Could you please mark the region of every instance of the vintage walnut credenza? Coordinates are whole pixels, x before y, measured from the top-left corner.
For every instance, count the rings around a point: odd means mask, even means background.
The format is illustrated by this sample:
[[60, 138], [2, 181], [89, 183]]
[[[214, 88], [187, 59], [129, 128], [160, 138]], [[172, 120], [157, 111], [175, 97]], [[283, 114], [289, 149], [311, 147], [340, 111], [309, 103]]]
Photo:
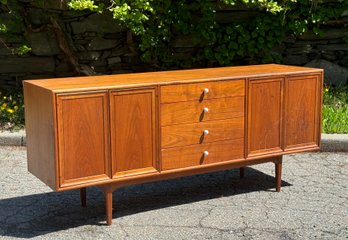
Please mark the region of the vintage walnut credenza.
[[80, 189], [82, 205], [86, 205], [86, 187], [99, 186], [104, 190], [107, 224], [112, 224], [112, 192], [119, 187], [128, 185], [240, 167], [240, 176], [244, 176], [244, 166], [274, 161], [276, 176], [276, 191], [280, 191], [281, 179], [282, 155], [286, 154], [318, 149], [320, 144], [322, 90], [323, 80], [323, 71], [318, 69], [271, 64], [250, 66], [187, 70], [131, 74], [24, 81], [24, 90], [28, 162], [28, 170], [54, 190], [59, 191]]

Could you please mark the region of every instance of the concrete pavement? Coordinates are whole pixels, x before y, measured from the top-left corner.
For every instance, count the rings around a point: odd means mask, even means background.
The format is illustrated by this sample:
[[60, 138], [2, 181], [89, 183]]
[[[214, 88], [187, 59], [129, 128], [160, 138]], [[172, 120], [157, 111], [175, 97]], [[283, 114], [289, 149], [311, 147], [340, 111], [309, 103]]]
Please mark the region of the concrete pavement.
[[274, 187], [274, 164], [269, 163], [247, 168], [244, 179], [239, 179], [238, 170], [225, 171], [153, 183], [131, 186], [119, 189], [114, 194], [114, 203], [113, 226], [106, 226], [104, 219], [104, 205], [102, 193], [98, 188], [87, 188], [87, 209], [80, 206], [78, 190], [55, 193], [28, 172], [26, 164], [26, 149], [22, 147], [0, 147], [0, 239], [32, 238], [43, 239], [191, 239], [346, 239], [348, 235], [348, 153], [328, 153], [324, 152], [308, 153], [285, 156], [283, 164], [283, 186], [280, 193], [276, 193]]

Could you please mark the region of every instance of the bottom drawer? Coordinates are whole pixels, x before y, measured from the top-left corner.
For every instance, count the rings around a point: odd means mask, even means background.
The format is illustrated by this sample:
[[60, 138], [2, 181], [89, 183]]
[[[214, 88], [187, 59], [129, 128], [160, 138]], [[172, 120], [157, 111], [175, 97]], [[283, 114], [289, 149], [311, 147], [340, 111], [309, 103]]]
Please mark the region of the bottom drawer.
[[[242, 159], [244, 156], [244, 138], [231, 140], [215, 142], [206, 144], [171, 148], [162, 150], [162, 170], [167, 170], [201, 165], [202, 164], [206, 164], [225, 161], [236, 159]], [[205, 150], [209, 154], [205, 156]]]

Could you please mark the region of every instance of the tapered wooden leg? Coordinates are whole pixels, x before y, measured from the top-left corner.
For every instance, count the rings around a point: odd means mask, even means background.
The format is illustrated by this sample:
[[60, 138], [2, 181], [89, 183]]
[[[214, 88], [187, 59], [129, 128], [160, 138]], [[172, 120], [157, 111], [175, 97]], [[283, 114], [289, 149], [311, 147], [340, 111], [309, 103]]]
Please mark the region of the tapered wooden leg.
[[276, 187], [276, 191], [279, 192], [280, 192], [281, 187], [281, 183], [282, 167], [282, 157], [280, 157], [275, 163], [275, 167]]
[[240, 177], [241, 179], [244, 178], [245, 171], [245, 167], [242, 167], [238, 170], [240, 170]]
[[112, 223], [112, 189], [110, 188], [106, 188], [104, 189], [105, 205], [106, 217], [106, 221], [107, 225], [111, 225]]
[[80, 195], [81, 203], [82, 207], [86, 207], [86, 188], [81, 188], [80, 191]]

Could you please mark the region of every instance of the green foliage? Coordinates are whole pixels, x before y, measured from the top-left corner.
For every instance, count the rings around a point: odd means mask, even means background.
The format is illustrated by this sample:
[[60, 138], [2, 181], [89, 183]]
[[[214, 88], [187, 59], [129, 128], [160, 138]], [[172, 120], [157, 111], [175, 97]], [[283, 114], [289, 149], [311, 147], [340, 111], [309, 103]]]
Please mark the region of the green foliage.
[[[340, 1], [302, 0], [224, 0], [216, 1], [219, 5], [223, 4], [230, 5], [240, 4], [258, 10], [259, 14], [249, 21], [222, 23], [217, 22], [217, 15], [216, 2], [208, 0], [94, 0], [68, 0], [68, 6], [73, 10], [80, 11], [84, 10], [102, 13], [111, 12], [115, 20], [122, 23], [133, 32], [144, 62], [151, 63], [162, 68], [176, 68], [200, 66], [231, 65], [252, 62], [281, 62], [281, 56], [275, 54], [271, 49], [283, 41], [287, 35], [300, 35], [310, 30], [319, 35], [323, 34], [320, 28], [320, 24], [339, 17], [344, 10], [348, 8], [348, 0]], [[18, 0], [9, 1], [5, 0], [0, 0], [0, 3], [7, 6], [10, 17], [6, 19], [0, 19], [0, 33], [12, 34], [23, 30], [23, 21], [19, 14], [21, 6]], [[193, 58], [188, 58], [175, 52], [175, 42], [178, 37], [191, 38], [192, 45], [199, 47], [193, 54]], [[24, 51], [16, 51], [20, 54]]]
[[330, 88], [326, 87], [324, 90], [324, 94], [323, 119], [323, 133], [348, 133], [348, 86], [342, 86], [335, 88]]
[[30, 52], [32, 49], [26, 45], [21, 45], [23, 46], [18, 47], [15, 52], [16, 52], [17, 55], [21, 56], [26, 54]]
[[18, 89], [17, 89], [7, 94], [0, 92], [0, 128], [10, 129], [11, 130], [16, 128], [20, 128], [24, 126], [24, 105], [22, 91]]
[[[96, 4], [89, 0], [70, 0], [70, 7], [76, 10], [87, 9], [93, 10], [96, 6], [101, 11], [100, 5], [104, 4], [104, 9], [112, 12], [115, 19], [124, 23], [138, 38], [139, 48], [142, 53], [142, 59], [146, 62], [158, 64], [163, 68], [172, 67], [186, 67], [210, 65], [230, 65], [238, 63], [246, 59], [253, 60], [257, 62], [277, 62], [281, 61], [280, 57], [272, 53], [271, 49], [282, 42], [285, 37], [291, 34], [300, 35], [312, 29], [316, 34], [322, 34], [319, 27], [321, 23], [337, 18], [348, 6], [348, 1], [326, 3], [324, 7], [316, 7], [319, 0], [285, 0], [281, 1], [271, 0], [225, 0], [219, 1], [229, 5], [242, 4], [259, 10], [260, 12], [257, 17], [248, 22], [220, 24], [216, 20], [216, 11], [214, 1], [206, 0], [180, 0], [176, 1], [168, 0], [155, 1], [151, 0], [120, 0], [114, 1], [108, 0], [100, 1]], [[195, 53], [193, 59], [179, 59], [174, 51], [173, 42], [177, 36], [190, 36], [193, 44], [200, 47]]]

